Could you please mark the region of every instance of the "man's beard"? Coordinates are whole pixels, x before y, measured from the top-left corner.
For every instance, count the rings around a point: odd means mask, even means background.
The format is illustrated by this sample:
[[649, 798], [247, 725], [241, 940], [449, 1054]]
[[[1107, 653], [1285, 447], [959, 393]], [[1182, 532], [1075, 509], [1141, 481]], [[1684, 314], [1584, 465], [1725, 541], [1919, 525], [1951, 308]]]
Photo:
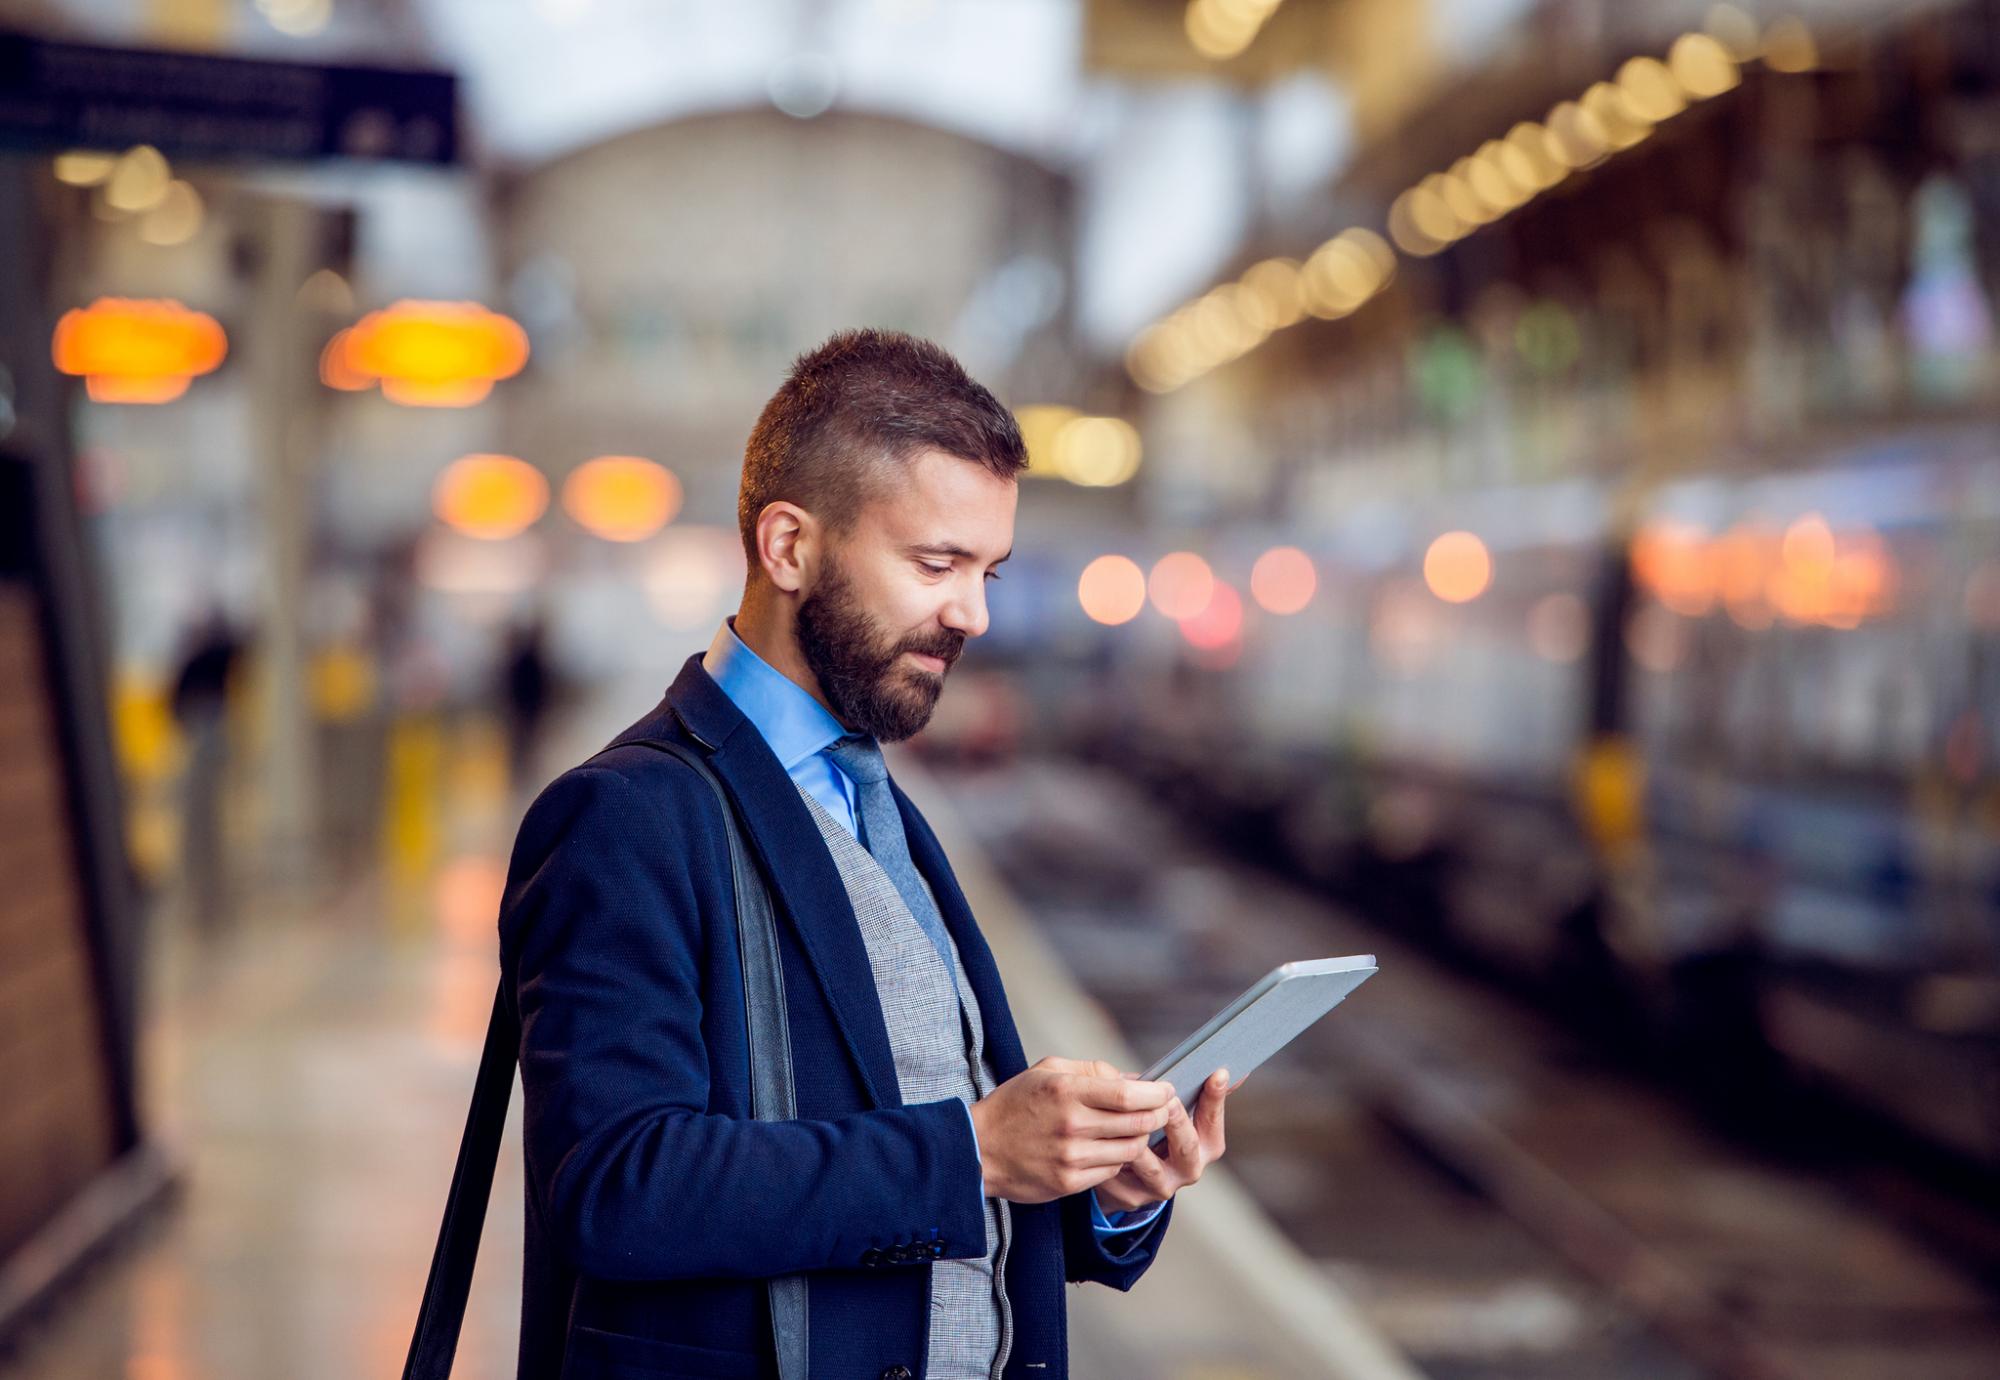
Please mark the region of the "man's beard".
[[836, 716], [854, 731], [869, 733], [883, 743], [905, 740], [926, 726], [941, 691], [945, 674], [899, 664], [904, 652], [936, 656], [950, 666], [962, 651], [966, 635], [949, 629], [895, 639], [887, 638], [856, 601], [852, 585], [837, 561], [829, 558], [816, 588], [799, 604], [795, 630], [801, 653]]

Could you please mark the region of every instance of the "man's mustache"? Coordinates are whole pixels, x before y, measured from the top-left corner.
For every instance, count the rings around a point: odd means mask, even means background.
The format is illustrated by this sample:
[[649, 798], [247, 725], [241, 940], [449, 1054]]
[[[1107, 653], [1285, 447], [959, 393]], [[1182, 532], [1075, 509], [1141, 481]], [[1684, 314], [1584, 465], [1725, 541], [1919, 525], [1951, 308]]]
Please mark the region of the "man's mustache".
[[961, 632], [946, 630], [933, 637], [914, 637], [906, 640], [897, 648], [897, 655], [908, 652], [936, 657], [944, 661], [948, 670], [962, 652], [967, 636]]

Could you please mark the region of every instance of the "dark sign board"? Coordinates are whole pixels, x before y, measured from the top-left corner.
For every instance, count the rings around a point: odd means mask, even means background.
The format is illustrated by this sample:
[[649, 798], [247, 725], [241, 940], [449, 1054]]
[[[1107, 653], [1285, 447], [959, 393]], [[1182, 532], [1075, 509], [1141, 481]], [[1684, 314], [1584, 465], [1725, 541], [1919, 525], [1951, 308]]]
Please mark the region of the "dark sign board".
[[146, 142], [172, 157], [295, 160], [358, 158], [448, 164], [457, 160], [456, 79], [451, 73], [277, 62], [193, 53], [99, 47], [0, 33], [0, 144], [41, 149], [91, 148], [111, 151]]

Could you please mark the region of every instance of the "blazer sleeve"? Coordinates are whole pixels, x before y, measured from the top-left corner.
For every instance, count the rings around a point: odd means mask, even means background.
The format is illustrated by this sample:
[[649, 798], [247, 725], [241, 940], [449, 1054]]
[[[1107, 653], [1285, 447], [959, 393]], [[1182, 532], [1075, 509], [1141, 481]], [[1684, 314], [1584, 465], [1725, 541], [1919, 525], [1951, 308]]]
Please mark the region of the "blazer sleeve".
[[1091, 1208], [1093, 1193], [1087, 1190], [1059, 1199], [1065, 1262], [1065, 1279], [1071, 1282], [1095, 1281], [1123, 1291], [1130, 1290], [1152, 1262], [1158, 1252], [1174, 1208], [1175, 1199], [1168, 1198], [1158, 1213], [1143, 1227], [1104, 1235], [1094, 1230]]
[[711, 906], [730, 905], [728, 849], [705, 785], [682, 767], [663, 772], [643, 790], [617, 770], [585, 765], [559, 776], [531, 805], [518, 836], [500, 911], [501, 962], [518, 1003], [526, 1168], [556, 1248], [584, 1275], [620, 1280], [765, 1276], [810, 1269], [884, 1263], [876, 1249], [923, 1241], [923, 1258], [975, 1257], [985, 1250], [980, 1167], [961, 1100], [874, 1109], [833, 1120], [758, 1121], [710, 1113], [709, 1055], [701, 1032], [703, 927], [696, 876], [707, 878]]

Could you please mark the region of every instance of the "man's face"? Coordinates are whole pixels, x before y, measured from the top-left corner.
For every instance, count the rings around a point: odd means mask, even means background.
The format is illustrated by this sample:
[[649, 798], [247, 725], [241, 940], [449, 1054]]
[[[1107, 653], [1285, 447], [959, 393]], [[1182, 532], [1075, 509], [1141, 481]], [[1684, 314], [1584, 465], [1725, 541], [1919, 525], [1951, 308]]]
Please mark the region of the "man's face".
[[880, 485], [845, 534], [831, 534], [812, 586], [797, 610], [796, 629], [801, 653], [834, 712], [848, 727], [887, 742], [906, 739], [925, 726], [948, 674], [968, 638], [983, 634], [988, 624], [984, 585], [1011, 552], [1018, 486], [978, 465], [938, 451], [925, 451]]

